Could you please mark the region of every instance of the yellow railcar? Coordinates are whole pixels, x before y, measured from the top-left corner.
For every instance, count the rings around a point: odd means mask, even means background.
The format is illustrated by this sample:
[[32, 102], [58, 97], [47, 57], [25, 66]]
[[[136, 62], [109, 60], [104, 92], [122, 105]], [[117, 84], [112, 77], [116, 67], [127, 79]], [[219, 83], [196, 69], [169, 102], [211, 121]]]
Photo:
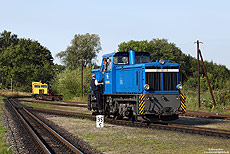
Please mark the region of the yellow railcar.
[[47, 96], [48, 92], [48, 85], [44, 83], [38, 82], [32, 82], [32, 95], [37, 95], [46, 94]]
[[62, 95], [52, 95], [49, 91], [48, 84], [40, 82], [32, 82], [32, 92], [31, 94], [33, 98], [43, 100], [55, 100], [59, 101], [62, 100]]

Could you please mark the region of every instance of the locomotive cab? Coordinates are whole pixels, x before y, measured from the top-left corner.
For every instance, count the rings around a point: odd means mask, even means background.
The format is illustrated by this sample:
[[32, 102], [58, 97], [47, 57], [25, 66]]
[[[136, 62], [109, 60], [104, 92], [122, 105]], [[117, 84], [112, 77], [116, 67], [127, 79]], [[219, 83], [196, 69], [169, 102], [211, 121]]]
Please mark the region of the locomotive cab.
[[[150, 54], [146, 52], [140, 52], [130, 51], [128, 52], [122, 52], [107, 54], [103, 56], [107, 61], [105, 65], [102, 61], [101, 68], [92, 70], [91, 73], [96, 75], [96, 79], [105, 84], [101, 88], [103, 106], [105, 113], [109, 116], [111, 115], [118, 118], [125, 118], [139, 120], [137, 119], [152, 121], [159, 120], [170, 120], [177, 119], [179, 114], [186, 112], [185, 96], [180, 93], [181, 86], [180, 82], [179, 65], [172, 61], [167, 61], [161, 60], [154, 62], [150, 62]], [[88, 97], [88, 110], [96, 110], [97, 106], [95, 98], [92, 92]]]

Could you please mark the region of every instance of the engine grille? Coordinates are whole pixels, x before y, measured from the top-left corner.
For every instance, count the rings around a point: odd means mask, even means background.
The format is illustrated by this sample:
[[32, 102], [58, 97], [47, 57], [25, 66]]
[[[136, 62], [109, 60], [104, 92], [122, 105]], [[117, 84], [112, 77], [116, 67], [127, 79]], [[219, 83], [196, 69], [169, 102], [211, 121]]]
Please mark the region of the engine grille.
[[160, 91], [161, 89], [161, 73], [158, 73], [146, 72], [146, 83], [150, 85], [150, 89], [148, 90], [153, 91]]
[[[150, 86], [150, 91], [162, 91], [161, 86], [162, 82], [161, 81], [161, 74], [163, 73], [163, 91], [166, 91], [177, 90], [176, 87], [176, 86], [178, 83], [178, 72], [150, 72], [146, 72], [146, 84], [149, 84]], [[162, 69], [178, 69], [178, 67], [165, 67]], [[161, 68], [152, 67], [150, 68], [145, 68], [148, 69], [159, 69]]]
[[176, 87], [176, 86], [178, 82], [178, 73], [163, 73], [163, 89], [164, 91], [177, 90]]

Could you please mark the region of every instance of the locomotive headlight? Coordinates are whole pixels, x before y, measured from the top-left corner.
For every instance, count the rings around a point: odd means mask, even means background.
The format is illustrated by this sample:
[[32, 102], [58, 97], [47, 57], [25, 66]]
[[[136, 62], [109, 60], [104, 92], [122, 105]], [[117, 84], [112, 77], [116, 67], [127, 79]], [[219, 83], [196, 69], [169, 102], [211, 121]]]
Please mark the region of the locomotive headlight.
[[162, 66], [165, 62], [163, 59], [160, 59], [159, 62]]
[[151, 87], [147, 84], [145, 84], [144, 87], [145, 90], [149, 90], [150, 88]]
[[179, 84], [175, 87], [178, 89], [182, 89], [182, 85], [180, 84]]

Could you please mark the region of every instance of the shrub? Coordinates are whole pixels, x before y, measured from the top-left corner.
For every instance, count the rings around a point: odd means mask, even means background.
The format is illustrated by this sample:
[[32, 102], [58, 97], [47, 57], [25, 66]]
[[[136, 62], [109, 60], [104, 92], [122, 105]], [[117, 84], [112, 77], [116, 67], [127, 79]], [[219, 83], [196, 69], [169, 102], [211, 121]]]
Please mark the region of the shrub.
[[[65, 98], [70, 99], [68, 98], [79, 97], [81, 94], [81, 68], [78, 68], [74, 70], [67, 69], [64, 71], [58, 74], [57, 75], [51, 83], [52, 85], [52, 89], [58, 92], [58, 94], [60, 94], [64, 96]], [[91, 68], [89, 67], [83, 69], [83, 94], [86, 95], [90, 92], [90, 83], [89, 85], [90, 79], [90, 72]]]

